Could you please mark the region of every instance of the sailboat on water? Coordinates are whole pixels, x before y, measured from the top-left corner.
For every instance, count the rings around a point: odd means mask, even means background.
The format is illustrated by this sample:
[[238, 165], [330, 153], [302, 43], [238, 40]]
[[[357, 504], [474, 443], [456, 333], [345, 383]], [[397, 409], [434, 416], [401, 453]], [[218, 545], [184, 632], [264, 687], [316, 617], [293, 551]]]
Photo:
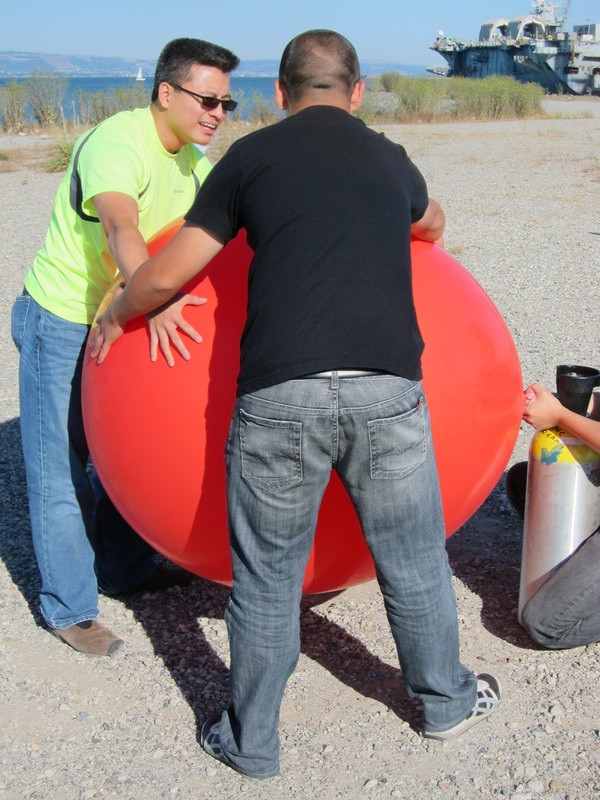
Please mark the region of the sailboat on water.
[[135, 80], [137, 81], [141, 81], [141, 82], [145, 81], [145, 79], [142, 73], [142, 69], [141, 66], [138, 70], [137, 75]]

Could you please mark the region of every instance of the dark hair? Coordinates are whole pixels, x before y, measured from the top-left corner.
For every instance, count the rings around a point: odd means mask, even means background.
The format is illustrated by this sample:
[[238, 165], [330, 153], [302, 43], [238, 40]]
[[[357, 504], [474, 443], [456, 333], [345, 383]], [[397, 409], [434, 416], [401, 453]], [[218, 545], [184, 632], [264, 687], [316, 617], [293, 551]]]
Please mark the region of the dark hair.
[[304, 95], [315, 90], [327, 90], [342, 91], [350, 96], [354, 86], [360, 78], [360, 70], [358, 58], [354, 46], [342, 35], [330, 30], [314, 29], [300, 34], [289, 42], [282, 55], [279, 71], [279, 81], [286, 88], [291, 100], [295, 101]]
[[223, 73], [229, 73], [239, 65], [239, 58], [229, 50], [209, 42], [203, 40], [191, 38], [179, 38], [171, 41], [165, 46], [159, 56], [157, 63], [151, 99], [153, 103], [157, 99], [159, 85], [163, 82], [181, 84], [186, 80], [193, 65], [199, 64], [220, 69]]

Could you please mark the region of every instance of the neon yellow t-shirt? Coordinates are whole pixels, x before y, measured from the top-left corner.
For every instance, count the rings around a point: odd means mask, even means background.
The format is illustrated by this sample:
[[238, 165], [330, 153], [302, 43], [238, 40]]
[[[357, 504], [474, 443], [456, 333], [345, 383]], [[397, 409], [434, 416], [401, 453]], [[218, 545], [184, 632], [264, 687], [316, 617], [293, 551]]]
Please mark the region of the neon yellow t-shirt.
[[159, 139], [150, 108], [121, 112], [104, 121], [80, 138], [74, 147], [70, 165], [58, 189], [45, 241], [25, 279], [25, 288], [42, 307], [61, 318], [77, 323], [90, 324], [101, 301], [117, 275], [117, 268], [109, 249], [93, 203], [93, 197], [104, 192], [121, 192], [137, 200], [139, 212], [139, 229], [147, 245], [169, 230], [178, 227], [194, 199], [196, 192], [211, 168], [210, 161], [192, 144], [187, 144], [176, 154], [168, 153]]

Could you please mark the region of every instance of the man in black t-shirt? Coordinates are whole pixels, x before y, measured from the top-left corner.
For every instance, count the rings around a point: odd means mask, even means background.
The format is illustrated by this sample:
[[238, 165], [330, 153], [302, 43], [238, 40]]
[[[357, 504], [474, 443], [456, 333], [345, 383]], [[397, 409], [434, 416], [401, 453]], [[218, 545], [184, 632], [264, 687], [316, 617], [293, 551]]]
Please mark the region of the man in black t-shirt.
[[283, 690], [299, 656], [299, 606], [303, 576], [312, 543], [320, 502], [332, 469], [337, 470], [355, 505], [373, 558], [408, 692], [423, 703], [424, 736], [448, 740], [487, 716], [499, 703], [500, 687], [493, 675], [474, 675], [460, 664], [455, 598], [445, 548], [445, 531], [427, 407], [421, 383], [421, 340], [412, 297], [410, 237], [439, 241], [445, 224], [440, 205], [428, 198], [425, 182], [404, 151], [350, 115], [360, 105], [364, 88], [354, 47], [336, 32], [315, 30], [297, 36], [284, 50], [275, 95], [287, 119], [237, 141], [204, 183], [182, 229], [164, 251], [141, 268], [102, 319], [92, 347], [101, 361], [127, 320], [161, 304], [206, 264], [243, 227], [255, 254], [250, 268], [248, 316], [243, 334], [238, 394], [227, 449], [228, 501], [234, 584], [226, 613], [231, 653], [231, 707], [204, 724], [200, 741], [207, 752], [243, 774], [263, 779], [279, 772], [278, 719]]

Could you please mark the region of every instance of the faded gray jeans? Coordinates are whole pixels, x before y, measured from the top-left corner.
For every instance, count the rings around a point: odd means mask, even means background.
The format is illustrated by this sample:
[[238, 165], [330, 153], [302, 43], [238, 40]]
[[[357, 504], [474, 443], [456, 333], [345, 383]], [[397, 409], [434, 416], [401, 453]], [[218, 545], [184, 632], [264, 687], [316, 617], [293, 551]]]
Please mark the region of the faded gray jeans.
[[424, 704], [424, 726], [431, 731], [448, 729], [467, 716], [476, 700], [476, 677], [460, 664], [455, 597], [445, 547], [445, 531], [427, 405], [421, 384], [391, 375], [340, 378], [336, 371], [329, 377], [304, 377], [240, 397], [235, 408], [227, 446], [228, 503], [233, 566], [233, 588], [225, 615], [230, 639], [232, 706], [222, 714], [220, 740], [225, 758], [239, 771], [254, 777], [270, 777], [279, 773], [279, 713], [285, 685], [299, 658], [299, 607], [303, 576], [313, 540], [320, 503], [332, 470], [337, 470], [352, 499], [376, 566], [377, 577], [408, 692]]

